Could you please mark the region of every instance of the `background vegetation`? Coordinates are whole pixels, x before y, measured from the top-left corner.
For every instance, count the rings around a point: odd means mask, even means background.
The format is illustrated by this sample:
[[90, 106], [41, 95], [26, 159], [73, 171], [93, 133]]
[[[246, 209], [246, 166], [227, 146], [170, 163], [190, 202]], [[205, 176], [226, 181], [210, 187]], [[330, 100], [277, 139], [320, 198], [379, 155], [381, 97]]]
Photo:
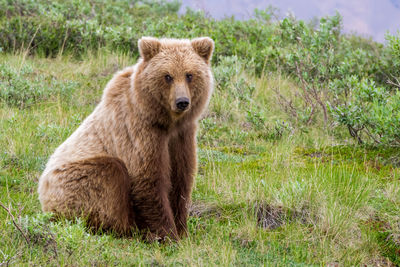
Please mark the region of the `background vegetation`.
[[[0, 211], [0, 265], [15, 264], [38, 265], [262, 265], [400, 265], [400, 34], [388, 37], [385, 45], [353, 35], [346, 35], [341, 32], [340, 14], [322, 19], [317, 23], [299, 21], [292, 17], [278, 19], [274, 9], [256, 10], [253, 20], [241, 21], [230, 18], [217, 21], [201, 13], [189, 10], [178, 16], [179, 2], [98, 0], [92, 1], [0, 0], [0, 200], [3, 206]], [[216, 44], [213, 64], [216, 86], [209, 110], [202, 120], [198, 137], [199, 153], [199, 166], [189, 224], [189, 237], [175, 244], [145, 244], [138, 238], [118, 238], [110, 234], [93, 234], [88, 232], [83, 221], [52, 221], [50, 215], [41, 213], [36, 191], [38, 178], [49, 156], [60, 143], [72, 133], [98, 102], [105, 85], [115, 71], [135, 62], [138, 56], [136, 40], [145, 35], [160, 37], [190, 38], [205, 35], [213, 38]]]

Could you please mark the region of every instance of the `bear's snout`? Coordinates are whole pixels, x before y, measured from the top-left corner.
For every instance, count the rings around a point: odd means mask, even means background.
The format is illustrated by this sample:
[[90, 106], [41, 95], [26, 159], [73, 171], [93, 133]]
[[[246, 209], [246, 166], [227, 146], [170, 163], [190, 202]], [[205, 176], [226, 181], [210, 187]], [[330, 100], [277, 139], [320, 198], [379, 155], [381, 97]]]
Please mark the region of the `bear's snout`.
[[190, 90], [189, 89], [187, 85], [182, 82], [183, 83], [178, 83], [171, 87], [170, 96], [170, 104], [172, 112], [173, 112], [177, 115], [181, 115], [182, 114], [190, 108], [191, 104]]
[[183, 111], [187, 109], [190, 103], [188, 98], [186, 97], [181, 97], [176, 100], [176, 106], [178, 110]]

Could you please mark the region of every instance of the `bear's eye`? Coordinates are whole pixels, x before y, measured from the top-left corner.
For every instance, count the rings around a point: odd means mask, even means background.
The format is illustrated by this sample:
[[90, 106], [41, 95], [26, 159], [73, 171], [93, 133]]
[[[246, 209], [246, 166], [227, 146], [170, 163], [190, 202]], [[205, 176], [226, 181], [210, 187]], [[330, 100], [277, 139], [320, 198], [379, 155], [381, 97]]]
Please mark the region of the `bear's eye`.
[[173, 80], [173, 79], [170, 75], [166, 74], [168, 75], [165, 75], [165, 79], [167, 83], [171, 83]]
[[193, 75], [189, 73], [187, 74], [186, 75], [186, 79], [189, 84], [192, 80], [193, 76]]

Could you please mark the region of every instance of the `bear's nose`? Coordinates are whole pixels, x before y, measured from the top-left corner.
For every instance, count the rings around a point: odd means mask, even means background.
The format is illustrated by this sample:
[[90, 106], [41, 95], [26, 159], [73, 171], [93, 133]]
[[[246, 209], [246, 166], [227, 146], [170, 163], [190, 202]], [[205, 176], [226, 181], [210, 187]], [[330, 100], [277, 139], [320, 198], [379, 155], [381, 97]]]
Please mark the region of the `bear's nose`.
[[189, 99], [185, 97], [181, 97], [176, 100], [176, 106], [179, 110], [184, 111], [189, 105]]

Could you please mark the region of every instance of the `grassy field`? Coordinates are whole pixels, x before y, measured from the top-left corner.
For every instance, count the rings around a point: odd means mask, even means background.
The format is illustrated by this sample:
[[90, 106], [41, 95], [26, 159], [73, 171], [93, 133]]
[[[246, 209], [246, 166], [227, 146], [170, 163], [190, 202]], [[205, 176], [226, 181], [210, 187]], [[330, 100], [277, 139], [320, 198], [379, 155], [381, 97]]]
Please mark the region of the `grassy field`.
[[364, 265], [373, 266], [400, 266], [400, 152], [398, 148], [373, 148], [357, 146], [342, 133], [325, 131], [318, 120], [309, 128], [294, 127], [278, 102], [274, 90], [286, 95], [295, 93], [298, 89], [290, 80], [279, 74], [266, 74], [256, 78], [234, 57], [227, 57], [215, 68], [216, 86], [209, 110], [201, 122], [198, 137], [198, 172], [193, 192], [193, 203], [189, 220], [189, 236], [177, 243], [157, 244], [146, 244], [138, 238], [119, 238], [109, 234], [93, 234], [86, 229], [84, 221], [51, 220], [51, 215], [42, 213], [36, 190], [39, 176], [50, 154], [71, 134], [98, 103], [105, 85], [115, 71], [136, 62], [134, 57], [100, 50], [93, 53], [86, 53], [80, 60], [66, 55], [50, 59], [42, 57], [28, 57], [24, 54], [0, 54], [0, 89], [9, 93], [0, 100], [0, 200], [4, 207], [0, 209], [0, 265], [71, 266], [168, 266], [172, 265], [183, 266], [311, 266], [315, 265], [336, 266]]

